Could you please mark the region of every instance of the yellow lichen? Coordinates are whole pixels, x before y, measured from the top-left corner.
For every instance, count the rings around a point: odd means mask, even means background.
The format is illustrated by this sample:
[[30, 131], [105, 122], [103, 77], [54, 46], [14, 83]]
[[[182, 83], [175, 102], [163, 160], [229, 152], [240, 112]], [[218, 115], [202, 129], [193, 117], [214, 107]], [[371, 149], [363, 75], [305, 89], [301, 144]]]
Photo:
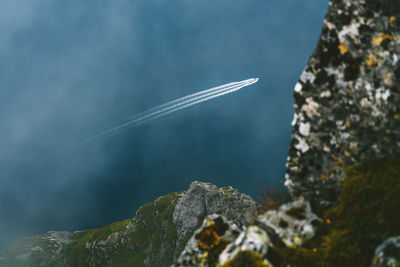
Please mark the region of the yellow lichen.
[[339, 49], [342, 55], [348, 52], [347, 43], [347, 42], [343, 44], [341, 44], [339, 45]]
[[346, 127], [349, 128], [351, 124], [351, 122], [349, 118], [347, 118], [345, 124]]
[[385, 34], [381, 34], [380, 36], [376, 37], [373, 38], [371, 42], [374, 45], [380, 45], [383, 40], [388, 39], [393, 40], [393, 37], [391, 35]]
[[218, 244], [220, 240], [220, 238], [216, 232], [214, 230], [210, 229], [206, 229], [204, 230], [195, 237], [198, 238], [198, 244], [201, 249], [205, 249], [206, 250], [211, 248]]
[[369, 54], [367, 59], [366, 62], [369, 67], [370, 67], [375, 64], [383, 62], [382, 61], [382, 60], [378, 58], [374, 55], [373, 54]]
[[387, 73], [385, 74], [385, 78], [384, 82], [388, 85], [392, 85], [393, 84], [392, 75], [391, 73]]

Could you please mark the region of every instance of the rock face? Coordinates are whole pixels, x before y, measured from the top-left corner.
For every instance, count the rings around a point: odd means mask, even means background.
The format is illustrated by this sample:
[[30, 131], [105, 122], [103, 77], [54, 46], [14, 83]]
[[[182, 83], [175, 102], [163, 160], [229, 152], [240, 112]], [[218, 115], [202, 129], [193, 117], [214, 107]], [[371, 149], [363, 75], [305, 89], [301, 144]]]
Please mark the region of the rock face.
[[219, 188], [214, 185], [207, 183], [201, 183], [196, 181], [191, 184], [189, 189], [179, 200], [175, 208], [173, 215], [173, 220], [177, 228], [179, 242], [188, 240], [195, 230], [200, 227], [205, 217], [209, 214], [222, 214], [230, 220], [234, 219], [241, 224], [249, 225], [250, 224], [254, 216], [257, 206], [256, 202], [248, 195], [242, 194], [230, 187]]
[[400, 266], [400, 236], [396, 237], [393, 237], [386, 240], [376, 249], [375, 254], [373, 261], [372, 267], [396, 267]]
[[257, 208], [256, 202], [248, 196], [240, 193], [230, 187], [220, 188], [207, 183], [193, 182], [188, 191], [181, 193], [173, 193], [163, 196], [152, 202], [141, 207], [134, 218], [115, 223], [105, 227], [97, 229], [73, 232], [49, 232], [43, 235], [19, 240], [9, 246], [0, 252], [0, 266], [8, 267], [29, 266], [69, 266], [74, 267], [85, 266], [152, 266], [157, 267], [170, 266], [181, 252], [187, 241], [203, 220], [210, 212], [219, 213], [236, 220], [241, 224], [248, 224]]
[[287, 164], [286, 185], [295, 196], [303, 196], [322, 206], [335, 202], [340, 192], [340, 184], [345, 176], [341, 166], [356, 164], [381, 157], [393, 155], [400, 152], [400, 2], [396, 0], [381, 0], [377, 1], [361, 0], [331, 0], [317, 47], [294, 89], [295, 105], [292, 138]]

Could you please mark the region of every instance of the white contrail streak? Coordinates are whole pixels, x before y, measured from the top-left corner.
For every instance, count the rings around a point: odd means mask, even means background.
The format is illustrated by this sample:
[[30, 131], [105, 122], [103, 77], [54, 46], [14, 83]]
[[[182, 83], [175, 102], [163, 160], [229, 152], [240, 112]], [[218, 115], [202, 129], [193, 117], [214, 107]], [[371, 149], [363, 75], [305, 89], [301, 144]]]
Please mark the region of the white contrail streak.
[[236, 87], [244, 83], [251, 83], [247, 85], [250, 85], [258, 81], [258, 78], [252, 78], [254, 79], [250, 79], [238, 82], [234, 82], [223, 85], [209, 89], [204, 90], [196, 93], [185, 96], [158, 106], [154, 108], [145, 111], [132, 117], [128, 118], [128, 120], [132, 120], [136, 118], [140, 118], [146, 116], [144, 115], [149, 114], [162, 109], [173, 106], [184, 101], [186, 103], [189, 101], [203, 97], [207, 95], [229, 89], [229, 88]]
[[254, 78], [246, 80], [238, 82], [234, 82], [230, 83], [220, 86], [209, 89], [204, 90], [197, 93], [186, 96], [169, 102], [148, 110], [128, 119], [128, 122], [122, 124], [104, 131], [81, 142], [83, 144], [96, 140], [103, 137], [111, 135], [119, 131], [128, 127], [136, 126], [140, 125], [144, 123], [150, 122], [158, 118], [177, 111], [208, 100], [224, 95], [237, 91], [244, 87], [251, 85], [258, 82], [259, 78]]

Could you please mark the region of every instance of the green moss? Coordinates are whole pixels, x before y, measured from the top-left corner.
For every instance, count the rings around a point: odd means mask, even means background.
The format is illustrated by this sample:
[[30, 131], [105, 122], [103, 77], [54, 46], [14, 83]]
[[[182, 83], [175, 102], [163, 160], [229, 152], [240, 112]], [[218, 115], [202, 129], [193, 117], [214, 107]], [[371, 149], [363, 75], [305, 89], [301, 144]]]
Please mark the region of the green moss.
[[229, 242], [221, 240], [218, 245], [215, 246], [208, 252], [207, 261], [210, 267], [211, 266], [215, 266], [217, 263], [219, 259], [219, 256], [222, 252], [229, 244]]
[[73, 266], [82, 266], [87, 264], [87, 260], [89, 256], [89, 251], [85, 248], [87, 243], [96, 241], [97, 242], [104, 240], [113, 233], [119, 232], [125, 228], [129, 223], [132, 219], [128, 219], [97, 229], [87, 230], [75, 233], [71, 236], [72, 242], [67, 245], [64, 249], [63, 252]]
[[[63, 254], [66, 255], [67, 261], [71, 266], [87, 266], [92, 253], [104, 255], [104, 259], [95, 255], [96, 264], [103, 266], [112, 261], [112, 266], [143, 266], [146, 259], [149, 266], [167, 266], [171, 265], [175, 251], [177, 238], [176, 233], [176, 229], [172, 218], [173, 212], [180, 195], [179, 193], [173, 193], [159, 198], [155, 201], [144, 205], [139, 209], [135, 218], [126, 220], [109, 225], [102, 228], [78, 232], [73, 234], [71, 243], [63, 249]], [[105, 252], [97, 250], [91, 251], [85, 248], [87, 243], [97, 242], [105, 240], [113, 233], [120, 233], [128, 241], [124, 243], [118, 242]], [[130, 222], [134, 225], [131, 231], [124, 233], [124, 230]], [[119, 239], [123, 238], [120, 235]]]
[[329, 209], [320, 214], [325, 223], [321, 224], [317, 233], [316, 237], [304, 244], [303, 248], [295, 248], [277, 247], [271, 251], [269, 258], [275, 266], [353, 266], [370, 266], [375, 248], [386, 238], [400, 235], [400, 156], [392, 159], [379, 160], [358, 166], [348, 168], [339, 204], [335, 207]]
[[245, 267], [243, 266], [250, 267], [271, 267], [271, 265], [264, 262], [260, 255], [251, 251], [245, 251], [238, 253], [238, 254], [235, 258], [220, 267]]

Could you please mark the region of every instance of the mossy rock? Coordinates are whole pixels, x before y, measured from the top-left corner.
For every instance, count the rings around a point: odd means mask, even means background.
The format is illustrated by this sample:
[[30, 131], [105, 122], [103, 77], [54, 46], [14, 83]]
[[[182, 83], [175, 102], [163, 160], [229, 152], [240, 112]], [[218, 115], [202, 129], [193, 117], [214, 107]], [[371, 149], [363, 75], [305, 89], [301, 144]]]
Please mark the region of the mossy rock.
[[319, 216], [323, 218], [324, 222], [313, 239], [305, 243], [302, 248], [277, 247], [272, 249], [268, 259], [276, 266], [352, 266], [370, 266], [376, 247], [386, 238], [400, 235], [400, 156], [390, 159], [378, 160], [361, 165], [347, 168], [345, 181], [342, 185], [342, 192], [339, 203], [336, 207], [320, 212]]

